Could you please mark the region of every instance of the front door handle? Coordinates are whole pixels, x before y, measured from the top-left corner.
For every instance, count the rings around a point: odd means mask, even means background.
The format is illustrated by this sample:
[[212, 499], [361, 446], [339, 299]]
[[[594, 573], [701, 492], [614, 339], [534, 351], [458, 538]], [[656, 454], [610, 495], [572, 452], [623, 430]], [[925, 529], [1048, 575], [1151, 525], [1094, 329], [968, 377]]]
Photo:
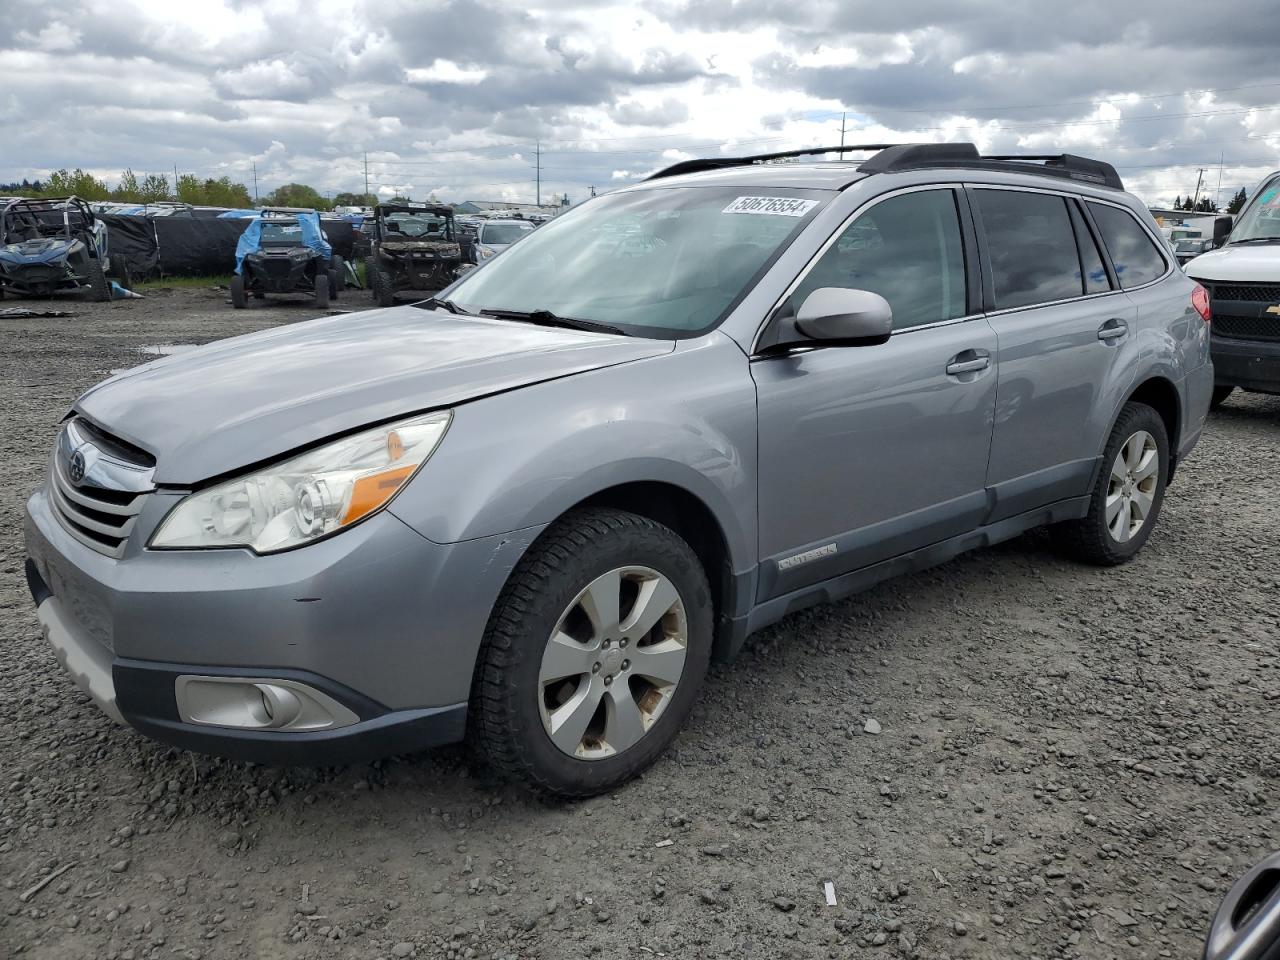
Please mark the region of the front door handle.
[[1124, 320], [1117, 318], [1111, 318], [1104, 323], [1099, 329], [1097, 335], [1099, 340], [1106, 342], [1121, 338], [1127, 334], [1127, 324]]
[[952, 376], [984, 370], [990, 366], [990, 355], [971, 350], [956, 356], [948, 363], [945, 369], [947, 374]]

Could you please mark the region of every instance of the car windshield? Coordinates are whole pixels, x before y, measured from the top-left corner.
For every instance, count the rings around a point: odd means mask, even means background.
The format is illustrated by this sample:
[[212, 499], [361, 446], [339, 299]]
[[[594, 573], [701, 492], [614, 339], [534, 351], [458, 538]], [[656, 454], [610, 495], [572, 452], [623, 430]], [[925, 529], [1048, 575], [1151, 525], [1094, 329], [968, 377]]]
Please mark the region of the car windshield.
[[269, 221], [264, 219], [261, 228], [260, 239], [263, 244], [282, 245], [280, 244], [297, 245], [302, 243], [302, 233], [301, 228], [296, 221], [286, 220]]
[[777, 255], [833, 194], [827, 191], [757, 187], [665, 187], [616, 193], [594, 199], [549, 222], [497, 258], [464, 278], [447, 296], [469, 310], [548, 310], [560, 316], [606, 323], [640, 336], [692, 336], [718, 324], [759, 271]]
[[1260, 191], [1257, 201], [1250, 204], [1232, 232], [1230, 238], [1231, 243], [1247, 240], [1264, 239], [1280, 239], [1280, 175], [1276, 175], [1264, 184]]
[[400, 213], [388, 215], [387, 220], [389, 232], [402, 234], [407, 237], [445, 239], [449, 233], [445, 219], [429, 214], [417, 214]]
[[532, 225], [519, 224], [495, 223], [484, 225], [481, 229], [480, 242], [487, 244], [505, 245], [514, 243], [533, 230]]

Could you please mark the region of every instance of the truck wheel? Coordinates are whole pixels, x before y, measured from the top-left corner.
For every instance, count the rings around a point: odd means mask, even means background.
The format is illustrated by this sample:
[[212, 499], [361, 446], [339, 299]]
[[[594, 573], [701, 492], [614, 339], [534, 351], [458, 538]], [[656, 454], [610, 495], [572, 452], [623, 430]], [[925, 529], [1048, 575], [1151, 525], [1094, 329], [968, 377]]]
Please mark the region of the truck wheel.
[[345, 288], [346, 284], [346, 266], [342, 257], [335, 255], [330, 260], [329, 272], [332, 298], [336, 300]]
[[1210, 409], [1215, 410], [1222, 405], [1225, 401], [1235, 390], [1235, 386], [1226, 385], [1214, 386], [1211, 398]]
[[118, 283], [127, 290], [131, 290], [133, 286], [127, 259], [124, 255], [118, 254], [110, 257], [108, 261], [110, 265], [112, 274]]
[[323, 268], [316, 271], [314, 286], [314, 300], [316, 308], [327, 309], [330, 302], [329, 280], [327, 272]]
[[92, 300], [98, 302], [106, 302], [111, 300], [112, 296], [111, 286], [105, 275], [102, 261], [91, 257], [87, 262], [87, 273]]
[[229, 286], [232, 304], [235, 309], [245, 309], [247, 306], [246, 287], [243, 275], [236, 274], [231, 277]]
[[547, 530], [516, 567], [491, 613], [477, 663], [469, 710], [469, 737], [495, 771], [538, 792], [580, 798], [613, 789], [649, 767], [667, 747], [690, 712], [709, 665], [713, 631], [712, 601], [705, 573], [690, 546], [672, 530], [645, 517], [611, 508], [573, 511]]
[[1144, 404], [1131, 402], [1124, 407], [1107, 444], [1098, 477], [1091, 495], [1089, 511], [1085, 518], [1060, 523], [1050, 528], [1055, 541], [1066, 553], [1085, 562], [1105, 566], [1122, 564], [1137, 554], [1149, 537], [1160, 513], [1168, 474], [1168, 438], [1163, 420], [1154, 409]]
[[371, 259], [372, 269], [372, 277], [370, 285], [373, 292], [373, 298], [380, 307], [389, 307], [395, 304], [394, 282], [390, 274], [378, 267], [375, 260]]

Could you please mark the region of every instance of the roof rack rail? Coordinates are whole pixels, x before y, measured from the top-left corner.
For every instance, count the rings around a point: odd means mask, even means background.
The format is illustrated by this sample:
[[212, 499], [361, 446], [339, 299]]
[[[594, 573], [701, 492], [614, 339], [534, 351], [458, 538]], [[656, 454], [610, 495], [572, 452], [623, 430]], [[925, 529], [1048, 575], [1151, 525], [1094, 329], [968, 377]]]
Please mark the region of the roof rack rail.
[[896, 145], [891, 144], [851, 144], [847, 145], [810, 148], [738, 157], [710, 158], [682, 161], [654, 173], [645, 179], [654, 180], [679, 175], [737, 166], [747, 166], [757, 163], [815, 155], [873, 150], [881, 152]]
[[1001, 170], [1010, 172], [1058, 177], [1123, 190], [1124, 184], [1112, 164], [1072, 154], [981, 155], [973, 143], [917, 143], [913, 144], [858, 144], [814, 148], [738, 157], [694, 159], [680, 162], [656, 172], [645, 179], [650, 180], [777, 160], [833, 153], [876, 151], [875, 155], [861, 162], [857, 169], [865, 173], [883, 173], [932, 168], [961, 167]]
[[981, 155], [972, 143], [904, 144], [884, 150], [862, 163], [858, 168], [860, 172], [877, 173], [944, 167], [974, 167], [1051, 176], [1091, 183], [1121, 190], [1125, 187], [1114, 167], [1109, 163], [1071, 154]]

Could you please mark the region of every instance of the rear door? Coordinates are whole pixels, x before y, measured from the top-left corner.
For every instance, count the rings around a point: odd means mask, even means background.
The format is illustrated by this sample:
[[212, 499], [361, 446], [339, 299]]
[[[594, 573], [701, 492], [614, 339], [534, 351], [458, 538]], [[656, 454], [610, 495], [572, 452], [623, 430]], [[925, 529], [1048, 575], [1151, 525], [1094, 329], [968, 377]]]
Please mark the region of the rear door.
[[1074, 196], [1046, 190], [973, 185], [968, 190], [982, 249], [984, 297], [988, 309], [987, 318], [998, 338], [999, 381], [988, 480], [994, 506], [988, 522], [995, 522], [1053, 502], [1086, 494], [1113, 409], [1114, 381], [1126, 377], [1123, 348], [1136, 332], [1137, 312], [1103, 259], [1095, 234]]
[[995, 335], [976, 309], [978, 280], [967, 211], [960, 189], [931, 187], [886, 195], [864, 208], [831, 242], [794, 284], [780, 307], [783, 314], [795, 310], [812, 291], [826, 286], [870, 290], [885, 296], [894, 310], [894, 332], [888, 342], [874, 346], [824, 346], [753, 358], [750, 368], [757, 385], [759, 445], [759, 524], [762, 601], [973, 529], [987, 509], [984, 485], [996, 391]]

